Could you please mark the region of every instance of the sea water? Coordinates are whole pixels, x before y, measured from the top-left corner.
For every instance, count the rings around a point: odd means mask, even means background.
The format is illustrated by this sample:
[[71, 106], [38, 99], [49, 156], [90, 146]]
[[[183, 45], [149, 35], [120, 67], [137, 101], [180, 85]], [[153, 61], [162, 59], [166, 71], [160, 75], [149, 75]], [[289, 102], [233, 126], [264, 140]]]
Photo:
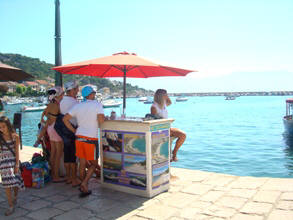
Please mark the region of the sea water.
[[[226, 100], [223, 96], [213, 97], [191, 97], [185, 102], [176, 102], [175, 97], [171, 97], [172, 105], [168, 107], [169, 117], [176, 120], [171, 125], [186, 132], [187, 136], [185, 143], [179, 150], [177, 155], [178, 161], [171, 164], [172, 166], [177, 167], [207, 171], [218, 172], [242, 176], [273, 177], [293, 177], [293, 141], [284, 134], [284, 129], [282, 118], [285, 113], [285, 100], [290, 97], [282, 96], [244, 96], [238, 97], [234, 100]], [[41, 117], [41, 112], [29, 112], [27, 113], [22, 113], [22, 133], [23, 145], [32, 147], [35, 141], [38, 128], [37, 125]], [[126, 116], [144, 117], [150, 111], [150, 104], [146, 104], [139, 102], [137, 98], [128, 98], [126, 104]], [[7, 114], [12, 120], [13, 113], [20, 110], [21, 106], [6, 106]], [[109, 116], [112, 110], [116, 111], [118, 117], [122, 112], [122, 107], [105, 109], [105, 114]]]

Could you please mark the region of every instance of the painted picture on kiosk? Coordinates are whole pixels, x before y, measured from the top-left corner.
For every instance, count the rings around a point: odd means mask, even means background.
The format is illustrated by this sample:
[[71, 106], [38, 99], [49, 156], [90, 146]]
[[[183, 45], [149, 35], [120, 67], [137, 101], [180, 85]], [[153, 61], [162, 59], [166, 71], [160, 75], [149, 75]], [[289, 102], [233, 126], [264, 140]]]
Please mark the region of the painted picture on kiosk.
[[130, 184], [130, 185], [141, 188], [146, 188], [146, 176], [141, 176], [129, 174]]
[[124, 167], [125, 171], [135, 173], [142, 174], [146, 174], [146, 157], [141, 155], [132, 155], [124, 154]]
[[107, 182], [109, 182], [118, 183], [119, 179], [118, 174], [119, 173], [107, 170], [104, 169], [103, 172], [104, 181]]
[[162, 130], [164, 131], [156, 132], [152, 132], [152, 149], [151, 147], [152, 153], [152, 164], [156, 164], [168, 161], [169, 155], [169, 131], [167, 130]]
[[103, 153], [103, 162], [104, 168], [114, 170], [119, 170], [119, 172], [122, 168], [122, 155], [120, 153], [104, 152]]
[[165, 184], [169, 182], [169, 164], [170, 163], [166, 162], [164, 163], [153, 165], [152, 170], [152, 188], [154, 188], [158, 187], [163, 184]]
[[146, 146], [145, 135], [143, 134], [133, 134], [128, 133], [124, 134], [124, 151], [125, 153], [134, 154], [141, 154], [145, 155], [146, 151]]
[[103, 151], [120, 152], [122, 152], [122, 141], [123, 137], [121, 133], [110, 131], [112, 132], [103, 132], [102, 135], [102, 141]]

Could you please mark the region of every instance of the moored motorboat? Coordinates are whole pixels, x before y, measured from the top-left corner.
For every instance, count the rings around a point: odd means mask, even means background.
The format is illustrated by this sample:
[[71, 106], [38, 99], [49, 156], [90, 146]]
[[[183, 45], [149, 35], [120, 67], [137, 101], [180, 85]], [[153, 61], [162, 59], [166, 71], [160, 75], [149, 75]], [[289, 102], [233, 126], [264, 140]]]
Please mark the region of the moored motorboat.
[[293, 102], [293, 98], [290, 98], [286, 100], [286, 114], [283, 118], [283, 121], [286, 132], [293, 135], [293, 122], [292, 118]]
[[143, 102], [147, 101], [148, 99], [148, 97], [140, 97], [138, 100], [138, 101]]
[[24, 106], [22, 109], [23, 112], [34, 112], [41, 111], [45, 110], [47, 106], [46, 105], [42, 105], [40, 106]]
[[117, 101], [113, 99], [109, 99], [107, 100], [103, 100], [103, 102], [102, 100], [103, 108], [112, 108], [121, 107], [119, 106], [123, 103], [121, 101]]
[[235, 100], [237, 98], [234, 96], [226, 96], [225, 100]]
[[188, 98], [183, 96], [179, 97], [177, 97], [176, 100], [176, 102], [183, 102], [188, 100]]
[[153, 103], [153, 99], [152, 98], [148, 98], [147, 100], [142, 103], [147, 104], [152, 104]]

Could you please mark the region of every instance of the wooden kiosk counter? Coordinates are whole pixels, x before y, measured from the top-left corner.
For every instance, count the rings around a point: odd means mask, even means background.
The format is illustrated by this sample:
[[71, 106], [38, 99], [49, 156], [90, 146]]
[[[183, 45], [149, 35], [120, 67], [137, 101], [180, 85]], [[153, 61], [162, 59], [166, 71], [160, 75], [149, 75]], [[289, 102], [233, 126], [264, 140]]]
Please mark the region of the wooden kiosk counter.
[[162, 119], [145, 121], [141, 118], [126, 118], [123, 120], [110, 120], [103, 123], [100, 130], [100, 141], [101, 175], [101, 184], [105, 187], [121, 191], [146, 197], [152, 197], [160, 193], [169, 189], [170, 173], [169, 147], [170, 137], [170, 129], [173, 119]]

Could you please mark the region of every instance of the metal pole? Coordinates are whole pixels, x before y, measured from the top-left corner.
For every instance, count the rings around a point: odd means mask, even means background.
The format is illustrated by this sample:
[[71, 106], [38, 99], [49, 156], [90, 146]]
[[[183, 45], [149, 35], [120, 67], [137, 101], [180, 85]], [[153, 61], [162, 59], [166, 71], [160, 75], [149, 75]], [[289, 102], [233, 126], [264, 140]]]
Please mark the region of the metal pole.
[[124, 66], [123, 73], [124, 71], [123, 84], [123, 115], [125, 116], [126, 101], [126, 66]]
[[[55, 0], [55, 66], [60, 66], [62, 65], [61, 52], [61, 36], [60, 17], [60, 4], [59, 0]], [[60, 72], [55, 71], [55, 85], [58, 86], [62, 86], [62, 76]]]

